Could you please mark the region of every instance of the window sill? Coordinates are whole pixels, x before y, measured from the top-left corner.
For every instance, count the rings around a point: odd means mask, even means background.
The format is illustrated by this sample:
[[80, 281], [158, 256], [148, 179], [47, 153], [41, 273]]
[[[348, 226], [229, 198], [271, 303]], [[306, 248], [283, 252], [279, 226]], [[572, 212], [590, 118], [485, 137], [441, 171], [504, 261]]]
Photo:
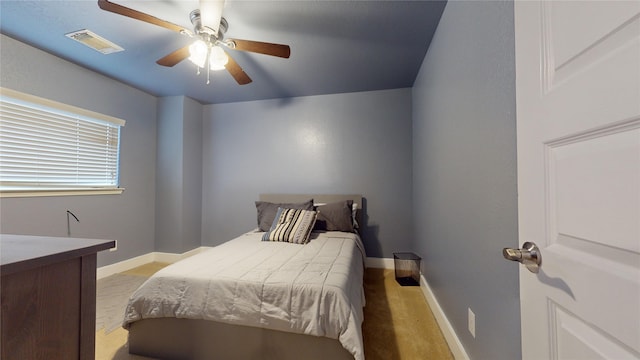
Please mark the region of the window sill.
[[123, 188], [117, 188], [113, 189], [42, 189], [0, 190], [0, 198], [30, 197], [40, 197], [63, 196], [95, 195], [117, 195], [122, 193], [125, 189]]

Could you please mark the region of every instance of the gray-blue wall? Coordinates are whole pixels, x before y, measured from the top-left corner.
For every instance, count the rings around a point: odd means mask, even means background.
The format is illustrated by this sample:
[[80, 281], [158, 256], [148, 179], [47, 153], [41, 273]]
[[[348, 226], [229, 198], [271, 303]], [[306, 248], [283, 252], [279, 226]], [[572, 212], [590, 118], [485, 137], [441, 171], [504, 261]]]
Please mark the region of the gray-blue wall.
[[156, 98], [150, 95], [7, 37], [0, 34], [0, 85], [12, 89], [120, 118], [128, 121], [121, 133], [120, 183], [126, 190], [120, 195], [7, 198], [0, 199], [0, 232], [5, 233], [58, 236], [67, 236], [66, 209], [72, 210], [79, 218], [81, 223], [71, 223], [72, 236], [78, 237], [112, 239], [118, 239], [118, 252], [99, 252], [97, 265], [101, 266], [155, 251], [154, 236], [156, 120]]
[[[516, 359], [521, 358], [518, 267], [502, 258], [502, 247], [518, 247], [517, 215], [515, 81], [514, 25], [513, 3], [502, 1], [449, 1], [445, 9], [413, 89], [413, 148], [414, 218], [416, 249], [423, 258], [422, 269], [434, 293], [470, 357], [474, 359]], [[469, 306], [476, 315], [476, 339], [472, 337], [467, 328], [467, 310]]]
[[392, 257], [392, 251], [409, 250], [412, 242], [411, 217], [411, 89], [397, 89], [391, 90], [212, 105], [205, 106], [203, 153], [203, 245], [215, 245], [256, 227], [256, 211], [254, 203], [260, 193], [357, 193], [364, 195], [367, 216], [362, 233], [368, 256], [379, 257]]
[[157, 141], [156, 213], [155, 218], [156, 250], [161, 252], [182, 253], [201, 246], [201, 222], [202, 214], [201, 210], [202, 178], [202, 104], [183, 96], [161, 97], [158, 102]]

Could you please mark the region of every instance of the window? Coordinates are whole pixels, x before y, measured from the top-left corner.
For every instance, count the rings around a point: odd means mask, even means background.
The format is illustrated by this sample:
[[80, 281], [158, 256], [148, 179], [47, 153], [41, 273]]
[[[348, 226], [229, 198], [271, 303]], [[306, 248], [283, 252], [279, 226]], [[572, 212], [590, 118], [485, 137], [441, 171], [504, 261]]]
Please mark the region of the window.
[[119, 119], [7, 89], [0, 88], [0, 195], [5, 196], [20, 196], [121, 193], [123, 189], [119, 188], [119, 148], [120, 128], [126, 123]]

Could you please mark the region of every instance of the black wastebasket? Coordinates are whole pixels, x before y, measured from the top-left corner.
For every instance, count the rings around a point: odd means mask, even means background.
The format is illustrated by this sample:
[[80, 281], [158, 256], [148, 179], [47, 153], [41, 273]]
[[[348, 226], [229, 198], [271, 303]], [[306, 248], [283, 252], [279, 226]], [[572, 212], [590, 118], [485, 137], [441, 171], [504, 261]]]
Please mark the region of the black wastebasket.
[[402, 286], [420, 286], [420, 264], [421, 258], [415, 254], [410, 252], [399, 252], [394, 254], [395, 277], [397, 282]]

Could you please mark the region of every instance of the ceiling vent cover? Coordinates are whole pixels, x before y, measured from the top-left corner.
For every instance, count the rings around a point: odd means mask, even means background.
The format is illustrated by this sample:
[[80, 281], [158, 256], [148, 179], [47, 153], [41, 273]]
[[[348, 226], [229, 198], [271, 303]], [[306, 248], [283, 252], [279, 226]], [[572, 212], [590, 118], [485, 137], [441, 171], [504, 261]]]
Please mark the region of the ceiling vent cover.
[[109, 54], [117, 52], [123, 51], [124, 49], [110, 41], [105, 39], [89, 30], [85, 29], [73, 32], [64, 35], [69, 38], [79, 42], [100, 52], [104, 54]]

